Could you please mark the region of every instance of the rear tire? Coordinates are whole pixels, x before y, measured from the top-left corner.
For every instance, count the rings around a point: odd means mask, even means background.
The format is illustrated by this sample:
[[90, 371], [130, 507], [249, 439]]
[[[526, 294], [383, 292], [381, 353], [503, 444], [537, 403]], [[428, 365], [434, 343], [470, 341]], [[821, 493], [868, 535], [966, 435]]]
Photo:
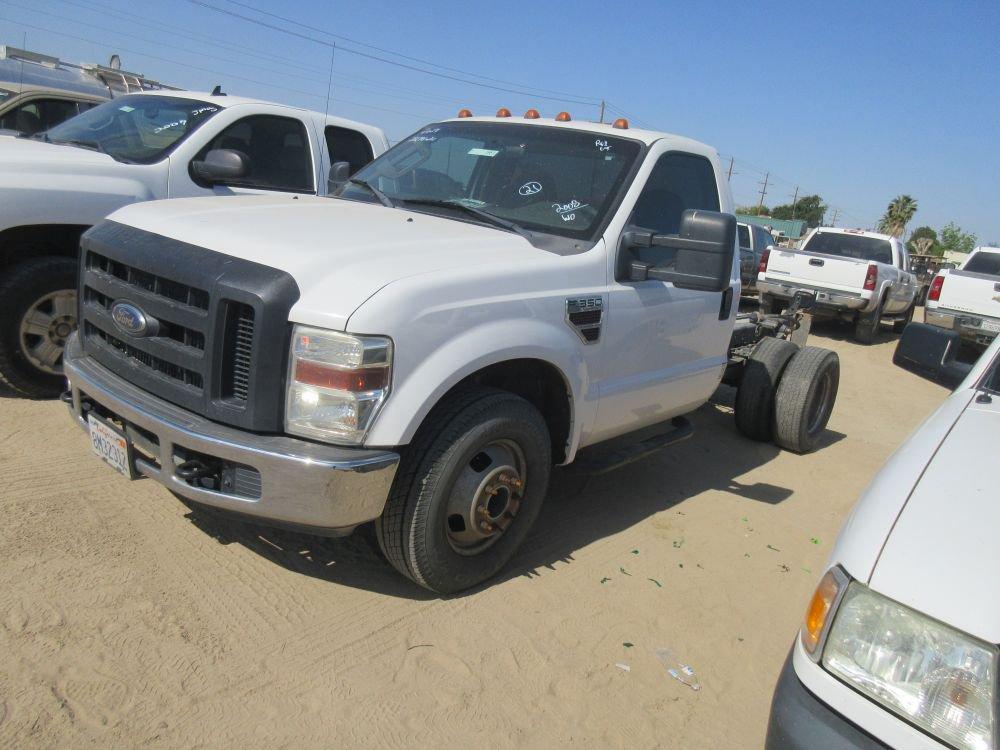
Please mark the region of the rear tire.
[[78, 263], [75, 259], [57, 256], [30, 258], [14, 267], [0, 283], [0, 378], [18, 394], [32, 398], [53, 398], [64, 389], [65, 379], [62, 373], [62, 358], [66, 339], [76, 327]]
[[536, 408], [523, 399], [506, 391], [476, 386], [460, 389], [434, 408], [405, 452], [383, 514], [376, 521], [376, 536], [384, 555], [398, 571], [423, 587], [442, 594], [456, 593], [491, 578], [508, 562], [533, 525], [546, 494], [551, 470], [551, 445], [546, 423]]
[[769, 442], [773, 439], [775, 397], [780, 378], [788, 363], [798, 351], [798, 347], [790, 342], [773, 338], [764, 338], [757, 345], [744, 365], [744, 371], [738, 387], [735, 404], [735, 417], [737, 429], [745, 436], [756, 441]]
[[915, 310], [916, 302], [913, 302], [910, 306], [902, 318], [893, 321], [893, 331], [896, 333], [902, 333], [905, 328], [913, 319]]
[[880, 329], [883, 304], [881, 301], [875, 311], [869, 314], [859, 315], [854, 327], [854, 337], [857, 342], [867, 345], [874, 343]]
[[839, 359], [837, 354], [829, 350], [817, 347], [807, 346], [796, 354], [786, 368], [778, 387], [775, 400], [775, 442], [781, 447], [797, 453], [805, 453], [814, 450], [829, 420], [836, 398], [839, 385]]

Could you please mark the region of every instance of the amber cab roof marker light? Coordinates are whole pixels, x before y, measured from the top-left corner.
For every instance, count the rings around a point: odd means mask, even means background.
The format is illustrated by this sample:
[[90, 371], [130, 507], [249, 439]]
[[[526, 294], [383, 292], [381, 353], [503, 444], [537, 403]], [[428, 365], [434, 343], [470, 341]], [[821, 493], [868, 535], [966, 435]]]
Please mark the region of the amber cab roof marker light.
[[511, 117], [511, 112], [507, 107], [502, 107], [496, 111], [496, 117], [501, 118], [506, 118]]
[[538, 119], [541, 117], [537, 109], [531, 108], [525, 112], [524, 117], [526, 119]]
[[618, 118], [613, 122], [612, 127], [618, 129], [629, 129], [629, 123], [627, 119], [623, 118]]
[[463, 108], [458, 113], [458, 118], [464, 118], [473, 117], [472, 113], [469, 109]]
[[555, 120], [561, 122], [567, 122], [571, 121], [571, 117], [569, 113], [565, 111], [556, 114]]

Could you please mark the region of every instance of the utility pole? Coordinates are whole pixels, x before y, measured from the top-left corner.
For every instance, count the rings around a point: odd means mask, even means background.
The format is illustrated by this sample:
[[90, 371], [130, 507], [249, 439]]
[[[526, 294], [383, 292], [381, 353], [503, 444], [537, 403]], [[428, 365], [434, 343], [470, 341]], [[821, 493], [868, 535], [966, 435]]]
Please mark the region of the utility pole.
[[835, 227], [838, 214], [839, 214], [839, 209], [834, 209], [834, 213], [833, 218], [831, 222], [831, 227]]
[[762, 184], [762, 188], [760, 192], [760, 199], [757, 211], [757, 215], [761, 215], [760, 214], [766, 194], [769, 177], [769, 171], [765, 175], [765, 179]]
[[731, 181], [731, 178], [733, 174], [734, 162], [734, 157], [731, 157], [730, 163], [727, 176], [727, 181]]
[[793, 198], [792, 207], [792, 221], [797, 217], [795, 217], [796, 211], [797, 197], [799, 190], [799, 186], [796, 185]]
[[599, 122], [603, 124], [604, 120], [605, 112], [605, 101], [601, 99], [600, 106], [600, 113]]

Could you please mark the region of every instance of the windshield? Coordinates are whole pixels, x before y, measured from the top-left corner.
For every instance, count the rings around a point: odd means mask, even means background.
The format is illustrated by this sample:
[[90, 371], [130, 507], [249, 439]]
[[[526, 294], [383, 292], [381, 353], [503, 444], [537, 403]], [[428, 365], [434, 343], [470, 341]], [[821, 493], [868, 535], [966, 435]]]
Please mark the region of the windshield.
[[14, 92], [1, 88], [0, 89], [0, 104], [1, 104], [13, 95]]
[[[454, 211], [442, 202], [454, 203], [502, 219], [522, 230], [559, 235], [576, 239], [593, 239], [619, 196], [622, 187], [642, 148], [639, 142], [598, 133], [534, 125], [474, 122], [449, 122], [430, 125], [404, 141], [356, 173], [353, 180], [341, 190], [338, 197], [375, 202], [379, 197], [359, 182], [367, 182], [395, 205], [422, 210], [444, 211], [458, 219], [478, 221], [472, 211]], [[436, 204], [420, 206], [420, 201]]]
[[816, 232], [802, 249], [807, 252], [846, 257], [889, 264], [893, 263], [891, 244], [887, 240], [859, 235], [828, 232]]
[[995, 276], [1000, 276], [1000, 252], [993, 253], [978, 251], [973, 254], [966, 263], [962, 270], [977, 273]]
[[216, 105], [197, 100], [159, 96], [137, 95], [118, 98], [95, 107], [35, 137], [56, 143], [67, 143], [104, 152], [121, 162], [150, 163], [157, 161], [222, 108]]

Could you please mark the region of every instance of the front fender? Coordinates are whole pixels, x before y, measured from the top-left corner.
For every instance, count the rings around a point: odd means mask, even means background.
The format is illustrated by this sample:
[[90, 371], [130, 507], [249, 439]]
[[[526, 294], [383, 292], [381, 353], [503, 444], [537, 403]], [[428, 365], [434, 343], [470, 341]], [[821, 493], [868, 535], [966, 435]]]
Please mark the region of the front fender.
[[90, 225], [95, 224], [117, 209], [133, 202], [151, 200], [156, 196], [144, 185], [134, 180], [103, 177], [92, 180], [79, 178], [74, 181], [62, 177], [40, 185], [36, 179], [27, 184], [17, 184], [6, 179], [0, 179], [0, 230], [18, 226], [61, 224]]
[[[394, 373], [392, 391], [366, 440], [368, 446], [398, 446], [408, 444], [430, 411], [448, 391], [468, 376], [490, 365], [516, 359], [536, 359], [552, 365], [562, 374], [570, 397], [570, 426], [566, 462], [571, 461], [584, 426], [592, 420], [596, 409], [596, 392], [591, 393], [590, 379], [576, 334], [566, 326], [535, 319], [488, 321], [465, 330], [461, 335], [451, 337], [422, 357], [410, 372]], [[405, 352], [398, 352], [397, 361], [410, 359]]]

